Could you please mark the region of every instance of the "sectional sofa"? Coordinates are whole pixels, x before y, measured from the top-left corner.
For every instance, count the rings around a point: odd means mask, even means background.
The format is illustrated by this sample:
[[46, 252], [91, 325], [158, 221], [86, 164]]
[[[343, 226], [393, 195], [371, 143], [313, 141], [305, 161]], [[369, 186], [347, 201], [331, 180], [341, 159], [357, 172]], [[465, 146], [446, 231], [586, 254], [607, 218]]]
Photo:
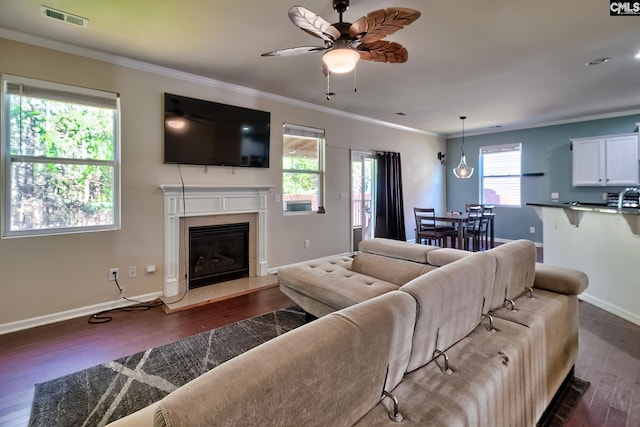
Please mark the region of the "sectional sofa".
[[[320, 318], [259, 346], [219, 366], [177, 390], [155, 404], [118, 421], [112, 425], [203, 426], [510, 426], [534, 426], [576, 361], [578, 341], [577, 295], [587, 287], [587, 277], [581, 272], [535, 263], [535, 247], [528, 241], [516, 241], [485, 252], [474, 253], [382, 240], [367, 243], [353, 259], [339, 258], [320, 263], [304, 263], [279, 270], [282, 290]], [[327, 282], [344, 282], [336, 287]]]

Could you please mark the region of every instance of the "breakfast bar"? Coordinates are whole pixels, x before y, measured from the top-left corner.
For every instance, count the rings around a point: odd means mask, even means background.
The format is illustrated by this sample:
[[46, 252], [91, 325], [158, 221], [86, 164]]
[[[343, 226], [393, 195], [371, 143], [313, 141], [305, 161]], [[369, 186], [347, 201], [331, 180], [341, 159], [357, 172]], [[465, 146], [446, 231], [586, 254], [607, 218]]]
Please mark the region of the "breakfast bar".
[[636, 271], [640, 262], [640, 210], [636, 208], [619, 208], [593, 203], [577, 203], [546, 202], [526, 204], [532, 206], [543, 223], [544, 263], [578, 269], [585, 272], [589, 278], [589, 289], [580, 298], [640, 326], [640, 277]]

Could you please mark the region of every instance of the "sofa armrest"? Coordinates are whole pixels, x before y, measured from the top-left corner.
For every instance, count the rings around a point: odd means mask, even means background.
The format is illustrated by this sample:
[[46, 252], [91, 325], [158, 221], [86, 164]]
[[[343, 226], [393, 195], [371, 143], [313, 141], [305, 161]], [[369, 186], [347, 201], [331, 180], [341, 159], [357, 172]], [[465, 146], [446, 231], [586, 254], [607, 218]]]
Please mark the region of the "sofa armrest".
[[536, 263], [535, 270], [535, 274], [534, 287], [568, 295], [577, 295], [583, 292], [588, 286], [588, 277], [584, 272], [568, 268], [550, 265], [546, 264]]

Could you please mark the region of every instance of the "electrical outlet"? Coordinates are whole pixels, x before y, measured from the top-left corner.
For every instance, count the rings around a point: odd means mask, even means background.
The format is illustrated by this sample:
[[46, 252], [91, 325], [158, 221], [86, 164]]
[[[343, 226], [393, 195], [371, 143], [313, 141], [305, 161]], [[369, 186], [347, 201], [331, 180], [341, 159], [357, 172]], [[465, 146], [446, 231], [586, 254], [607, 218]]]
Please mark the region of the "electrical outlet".
[[310, 242], [308, 239], [304, 241], [304, 246], [305, 248], [309, 248], [310, 246]]
[[119, 268], [110, 268], [109, 271], [109, 280], [112, 281], [119, 280]]
[[131, 278], [136, 277], [137, 271], [136, 266], [130, 266], [128, 276]]
[[536, 230], [535, 227], [531, 227], [530, 226], [529, 231], [531, 234], [535, 234]]
[[275, 202], [278, 203], [281, 201], [280, 194], [275, 194], [274, 197]]
[[559, 193], [557, 192], [552, 192], [551, 195], [551, 199], [554, 200], [559, 200]]

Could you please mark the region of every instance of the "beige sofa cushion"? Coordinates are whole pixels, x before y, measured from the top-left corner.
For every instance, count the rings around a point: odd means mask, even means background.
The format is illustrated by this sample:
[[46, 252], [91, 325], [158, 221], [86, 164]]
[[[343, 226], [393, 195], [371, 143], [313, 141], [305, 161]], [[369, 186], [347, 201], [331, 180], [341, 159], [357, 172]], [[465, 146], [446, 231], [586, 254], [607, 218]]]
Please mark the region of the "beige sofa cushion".
[[359, 251], [388, 257], [406, 260], [421, 263], [427, 263], [427, 254], [433, 250], [439, 249], [439, 246], [434, 246], [411, 243], [404, 241], [382, 238], [376, 238], [368, 240], [364, 240], [359, 243]]
[[415, 315], [415, 303], [405, 295], [395, 292], [350, 308], [329, 315], [282, 335], [224, 363], [168, 395], [157, 406], [155, 425], [174, 426], [325, 426], [329, 424], [337, 426], [350, 426], [372, 409], [380, 400], [389, 369], [390, 376], [396, 377], [407, 358], [390, 359], [401, 337], [394, 337], [395, 333], [411, 329]]
[[352, 271], [377, 278], [401, 286], [421, 275], [436, 268], [437, 267], [419, 263], [367, 253], [359, 253], [354, 258], [351, 267]]
[[414, 297], [418, 304], [418, 315], [414, 335], [409, 370], [414, 370], [426, 364], [433, 359], [435, 350], [444, 351], [468, 334], [480, 323], [485, 307], [486, 298], [490, 293], [495, 276], [496, 266], [495, 258], [486, 252], [478, 252], [463, 258], [454, 263], [443, 266], [413, 280], [400, 288]]
[[588, 286], [588, 277], [584, 272], [572, 269], [546, 264], [537, 263], [535, 267], [535, 274], [534, 287], [568, 295], [578, 295], [584, 291]]
[[398, 285], [355, 272], [345, 268], [333, 261], [323, 261], [321, 262], [312, 262], [285, 267], [278, 269], [277, 276], [282, 287], [290, 288], [298, 293], [319, 301], [328, 306], [338, 310], [372, 298], [379, 295], [398, 289]]
[[536, 344], [544, 352], [536, 367], [540, 373], [539, 380], [543, 386], [545, 406], [549, 403], [557, 389], [576, 362], [578, 350], [578, 301], [576, 295], [567, 295], [538, 289], [534, 290], [534, 298], [524, 295], [515, 300], [516, 312], [506, 307], [502, 307], [490, 313], [496, 318], [499, 318], [528, 327], [534, 334]]
[[489, 307], [492, 310], [499, 308], [504, 304], [506, 298], [513, 299], [524, 293], [526, 288], [533, 287], [535, 274], [536, 255], [536, 251], [534, 243], [528, 240], [517, 240], [499, 246], [489, 251], [496, 259], [496, 275]]
[[433, 250], [428, 252], [427, 257], [428, 264], [438, 267], [444, 266], [445, 265], [456, 261], [467, 256], [471, 255], [473, 252], [452, 248], [440, 248], [442, 249]]
[[[385, 385], [385, 390], [389, 391], [396, 387], [402, 380], [409, 362], [417, 308], [416, 302], [408, 293], [393, 291], [384, 295], [371, 299], [366, 304], [358, 304], [356, 310], [345, 309], [334, 313], [338, 316], [342, 316], [358, 325], [369, 325], [377, 329], [379, 321], [388, 322], [392, 327], [390, 344], [388, 348], [389, 354], [388, 373]], [[382, 318], [375, 322], [367, 321], [367, 317]]]
[[318, 318], [336, 311], [337, 309], [322, 302], [316, 299], [300, 293], [280, 283], [280, 290], [306, 312]]
[[[428, 427], [457, 427], [461, 426], [496, 427], [535, 426], [541, 412], [538, 406], [541, 393], [535, 376], [539, 373], [536, 369], [541, 352], [537, 347], [532, 333], [529, 328], [496, 318], [495, 325], [499, 332], [488, 332], [482, 324], [447, 351], [453, 372], [450, 376], [441, 372], [442, 359], [438, 359], [406, 375], [403, 381], [392, 392], [399, 401], [399, 409], [405, 420], [398, 425]], [[388, 413], [391, 409], [391, 399], [385, 399], [355, 425], [360, 427], [398, 426], [389, 420]]]

